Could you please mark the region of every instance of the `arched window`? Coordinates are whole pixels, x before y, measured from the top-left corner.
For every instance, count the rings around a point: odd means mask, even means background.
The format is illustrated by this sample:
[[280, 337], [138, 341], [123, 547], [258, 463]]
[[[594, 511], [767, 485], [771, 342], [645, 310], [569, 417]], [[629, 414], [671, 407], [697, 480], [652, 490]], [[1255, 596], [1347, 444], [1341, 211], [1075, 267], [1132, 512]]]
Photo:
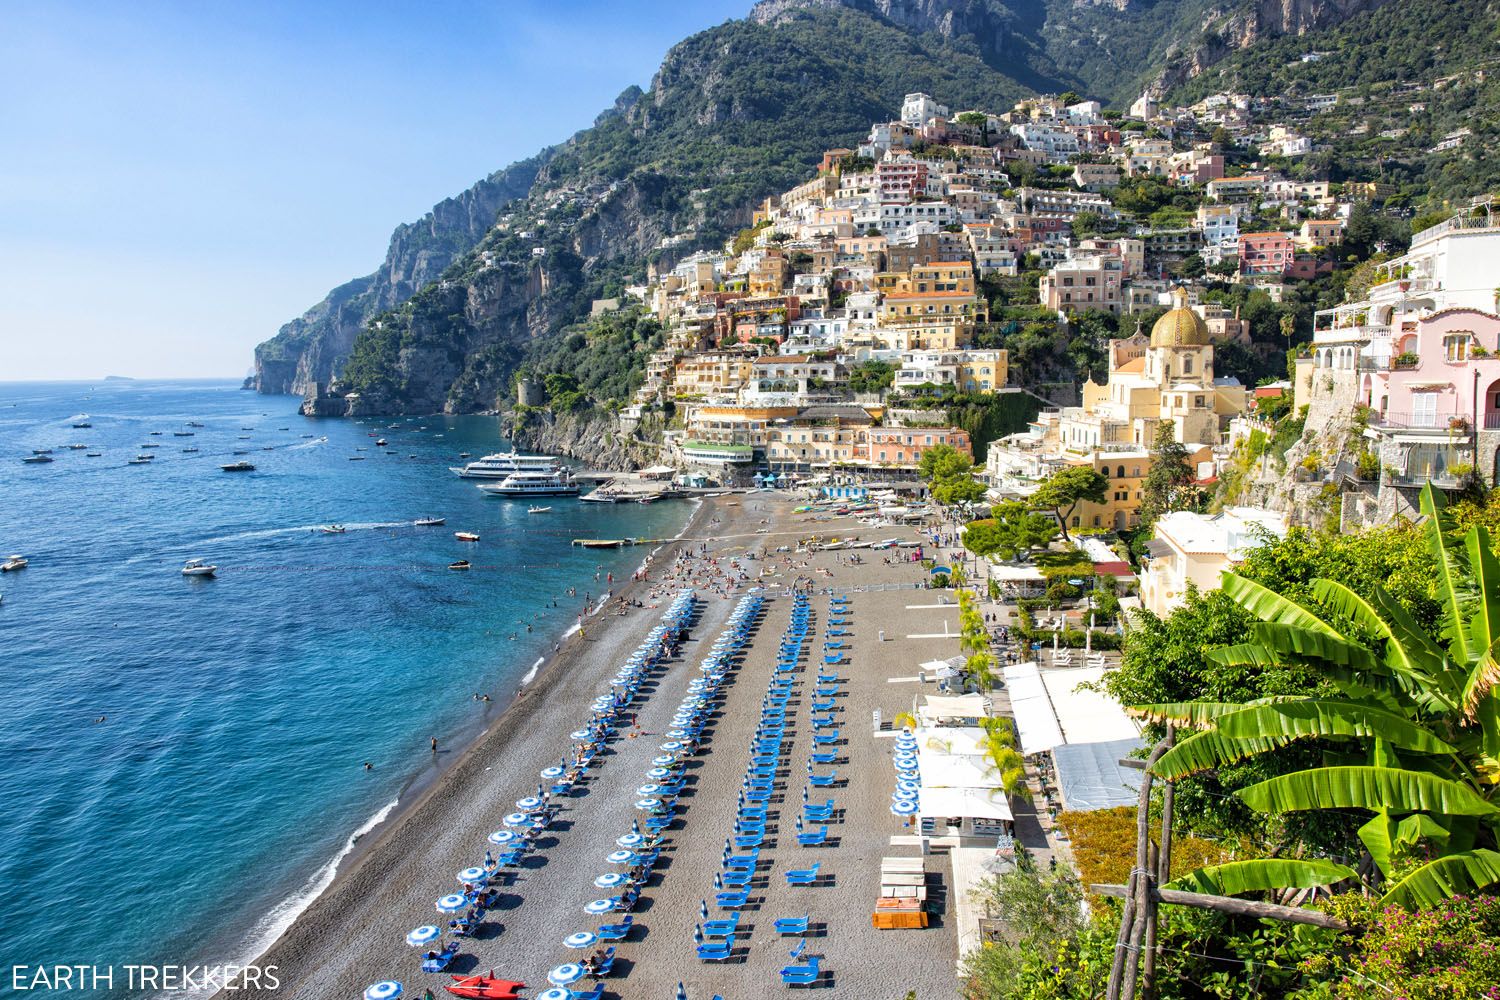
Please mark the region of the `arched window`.
[[1473, 340], [1473, 334], [1469, 331], [1454, 331], [1443, 339], [1446, 360], [1450, 362], [1461, 362], [1468, 359], [1470, 347]]
[[1117, 478], [1124, 478], [1126, 473], [1125, 468], [1122, 464], [1117, 467]]

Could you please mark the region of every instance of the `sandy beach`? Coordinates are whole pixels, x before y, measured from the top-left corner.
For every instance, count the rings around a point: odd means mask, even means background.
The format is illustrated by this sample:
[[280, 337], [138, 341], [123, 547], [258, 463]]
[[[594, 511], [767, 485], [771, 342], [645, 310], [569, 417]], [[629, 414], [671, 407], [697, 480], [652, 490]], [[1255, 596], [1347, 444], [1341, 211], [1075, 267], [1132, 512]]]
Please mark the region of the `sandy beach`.
[[[454, 875], [484, 858], [487, 836], [570, 746], [569, 735], [686, 578], [699, 582], [700, 611], [682, 650], [644, 686], [636, 706], [641, 737], [616, 739], [590, 770], [475, 938], [466, 938], [450, 973], [494, 972], [529, 984], [529, 997], [548, 988], [547, 970], [586, 954], [565, 948], [563, 937], [618, 919], [585, 914], [583, 904], [607, 894], [592, 884], [637, 813], [633, 804], [678, 703], [739, 597], [754, 583], [770, 588], [760, 625], [725, 687], [699, 754], [689, 762], [680, 818], [668, 832], [662, 859], [635, 910], [633, 933], [622, 943], [605, 994], [628, 1000], [672, 997], [680, 980], [692, 998], [738, 1000], [787, 992], [778, 975], [797, 939], [776, 936], [775, 918], [811, 915], [807, 954], [821, 954], [827, 995], [900, 999], [911, 989], [923, 1000], [956, 996], [954, 920], [942, 894], [952, 877], [942, 853], [928, 857], [928, 871], [936, 873], [932, 926], [924, 930], [875, 931], [869, 918], [879, 892], [880, 857], [916, 855], [915, 847], [891, 845], [905, 830], [889, 809], [892, 741], [872, 732], [872, 711], [889, 717], [912, 706], [917, 662], [957, 652], [957, 639], [931, 638], [957, 626], [930, 591], [882, 588], [921, 581], [922, 569], [892, 553], [860, 549], [856, 566], [847, 552], [777, 553], [807, 535], [916, 538], [915, 530], [865, 527], [851, 518], [813, 524], [784, 494], [757, 493], [704, 501], [679, 541], [663, 546], [653, 561], [650, 582], [631, 582], [614, 596], [661, 606], [595, 616], [563, 646], [488, 730], [358, 853], [257, 963], [277, 967], [280, 989], [233, 994], [283, 998], [358, 997], [371, 982], [397, 979], [410, 997], [442, 993], [449, 976], [420, 973], [418, 952], [403, 940], [412, 927], [440, 921], [433, 900], [460, 888]], [[811, 674], [803, 672], [787, 716], [795, 718], [765, 845], [731, 961], [711, 964], [695, 958], [692, 938], [701, 900], [710, 900], [711, 919], [730, 916], [711, 904], [724, 841], [730, 833], [752, 733], [793, 603], [783, 588], [809, 579], [814, 587], [809, 669], [821, 652], [828, 606], [825, 587], [849, 595], [853, 635], [840, 698], [839, 785], [822, 793], [837, 802], [828, 847], [800, 847], [794, 833], [812, 735], [806, 716]], [[820, 885], [788, 887], [784, 872], [822, 862]], [[751, 579], [729, 590], [723, 573], [736, 558]], [[677, 580], [665, 580], [681, 553], [690, 551]]]

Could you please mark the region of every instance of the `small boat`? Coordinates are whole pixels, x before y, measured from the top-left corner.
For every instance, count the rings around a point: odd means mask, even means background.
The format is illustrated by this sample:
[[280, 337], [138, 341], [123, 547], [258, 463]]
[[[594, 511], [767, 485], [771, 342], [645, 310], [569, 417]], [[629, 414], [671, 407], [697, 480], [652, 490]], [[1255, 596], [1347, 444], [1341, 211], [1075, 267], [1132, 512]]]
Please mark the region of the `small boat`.
[[602, 488], [594, 491], [579, 498], [581, 502], [608, 503], [614, 503], [618, 501], [615, 496], [602, 492]]
[[159, 430], [155, 430], [148, 433], [152, 436], [162, 436], [163, 432]]
[[263, 446], [261, 450], [266, 451], [270, 451], [274, 450], [274, 446]]
[[325, 534], [340, 534], [345, 533], [347, 529], [343, 526], [339, 524], [331, 524], [322, 526], [319, 530]]
[[412, 523], [416, 526], [441, 526], [445, 524], [445, 517], [426, 517], [417, 519]]
[[92, 427], [92, 423], [85, 421], [81, 422], [76, 422], [71, 425], [73, 429], [88, 429]]
[[27, 558], [19, 554], [13, 554], [6, 558], [4, 562], [0, 562], [0, 572], [10, 572], [25, 569], [29, 564]]
[[248, 453], [250, 452], [246, 449], [234, 449], [231, 454], [239, 456], [250, 454]]
[[387, 442], [385, 438], [380, 438], [376, 440], [376, 445], [382, 447], [386, 446]]
[[79, 443], [75, 443], [67, 446], [69, 450], [83, 450], [89, 447], [85, 444]]
[[311, 439], [316, 435], [310, 434], [305, 434], [301, 435], [302, 438], [307, 439]]
[[351, 461], [362, 461], [366, 460], [364, 456], [350, 456], [348, 460]]
[[636, 502], [643, 505], [646, 505], [654, 503], [661, 499], [660, 495], [654, 494], [650, 494], [639, 498]]
[[43, 464], [55, 461], [50, 455], [40, 454], [35, 454], [22, 459], [23, 463], [30, 464]]
[[248, 440], [252, 437], [249, 435], [240, 435], [236, 438], [239, 440]]
[[247, 461], [242, 461], [221, 465], [221, 470], [227, 472], [244, 472], [255, 471], [255, 466]]
[[175, 431], [172, 436], [179, 437], [190, 437], [195, 436], [195, 432], [189, 431]]
[[458, 457], [463, 458], [467, 458], [471, 457], [471, 453], [467, 452], [460, 452]]
[[102, 453], [100, 452], [87, 452], [85, 457], [101, 457]]
[[471, 568], [471, 563], [467, 560], [458, 560], [448, 565], [449, 570], [467, 570]]
[[141, 445], [142, 448], [147, 448], [147, 449], [160, 447], [159, 443], [148, 442]]
[[127, 465], [143, 465], [152, 464], [154, 456], [150, 455], [137, 455], [136, 457], [127, 461]]
[[621, 547], [626, 543], [621, 539], [582, 539], [575, 541], [575, 544], [585, 548], [617, 548]]
[[454, 983], [444, 986], [445, 990], [453, 995], [471, 1000], [517, 1000], [518, 991], [525, 988], [526, 983], [518, 981], [509, 981], [496, 978], [492, 969], [488, 975], [453, 975]]
[[553, 508], [549, 506], [533, 506], [528, 508], [528, 514], [536, 514], [550, 512]]
[[182, 449], [182, 453], [195, 453], [200, 450], [196, 447], [186, 447]]
[[207, 563], [205, 559], [195, 559], [187, 560], [181, 571], [182, 575], [192, 577], [211, 577], [217, 572], [217, 566]]
[[47, 449], [33, 449], [33, 455], [48, 455], [52, 454], [53, 450], [49, 448]]
[[460, 531], [455, 533], [455, 538], [461, 541], [476, 542], [480, 540], [480, 536], [473, 532]]
[[199, 422], [190, 421], [186, 423], [187, 427], [202, 429], [205, 425]]

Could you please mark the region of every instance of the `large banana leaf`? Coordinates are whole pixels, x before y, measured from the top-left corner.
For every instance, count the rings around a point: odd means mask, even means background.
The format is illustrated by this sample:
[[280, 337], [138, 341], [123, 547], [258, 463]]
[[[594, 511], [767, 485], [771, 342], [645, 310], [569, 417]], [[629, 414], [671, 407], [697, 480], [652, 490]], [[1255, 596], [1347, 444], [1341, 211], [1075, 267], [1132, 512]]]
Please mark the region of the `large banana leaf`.
[[1388, 813], [1383, 811], [1378, 813], [1358, 829], [1357, 833], [1380, 872], [1388, 876], [1393, 869], [1393, 860], [1398, 842], [1398, 833], [1397, 826]]
[[1163, 780], [1173, 781], [1194, 773], [1211, 770], [1257, 754], [1272, 751], [1293, 741], [1292, 737], [1230, 739], [1214, 729], [1192, 734], [1162, 755], [1151, 769], [1152, 773]]
[[1220, 715], [1240, 711], [1247, 706], [1243, 703], [1180, 702], [1176, 703], [1160, 703], [1126, 707], [1125, 712], [1147, 722], [1201, 728], [1210, 724]]
[[1395, 616], [1390, 615], [1378, 592], [1373, 603], [1341, 584], [1328, 579], [1317, 579], [1312, 584], [1313, 592], [1320, 600], [1341, 614], [1361, 624], [1385, 640], [1386, 665], [1395, 676], [1403, 689], [1414, 694], [1423, 705], [1441, 711], [1448, 707], [1427, 693], [1438, 685], [1437, 677], [1444, 669], [1445, 652], [1397, 605]]
[[1349, 766], [1312, 769], [1280, 776], [1239, 790], [1236, 794], [1251, 807], [1263, 813], [1279, 813], [1330, 808], [1356, 808], [1395, 813], [1429, 812], [1436, 814], [1482, 816], [1500, 815], [1500, 809], [1463, 784], [1418, 771], [1368, 766]]
[[1219, 647], [1208, 651], [1204, 654], [1209, 659], [1228, 666], [1251, 666], [1262, 670], [1282, 665], [1288, 661], [1288, 657], [1279, 655], [1273, 650], [1258, 642]]
[[1445, 509], [1445, 501], [1429, 484], [1423, 489], [1420, 499], [1420, 509], [1428, 518], [1425, 535], [1436, 565], [1438, 579], [1437, 596], [1444, 606], [1444, 630], [1450, 640], [1450, 650], [1455, 660], [1468, 663], [1481, 654], [1482, 649], [1475, 649], [1467, 620], [1466, 610], [1466, 559], [1461, 550], [1449, 543], [1453, 528], [1451, 516]]
[[1216, 730], [1231, 739], [1291, 737], [1354, 737], [1379, 738], [1401, 747], [1422, 753], [1452, 754], [1455, 748], [1406, 717], [1365, 704], [1331, 699], [1304, 699], [1251, 707], [1221, 716], [1217, 721]]
[[1468, 893], [1500, 882], [1500, 852], [1484, 849], [1478, 849], [1439, 858], [1415, 870], [1390, 887], [1381, 900], [1382, 904], [1415, 908], [1439, 906], [1454, 895]]
[[1343, 865], [1321, 860], [1259, 859], [1234, 862], [1199, 869], [1165, 884], [1163, 888], [1226, 896], [1282, 888], [1308, 888], [1328, 885], [1356, 877], [1355, 871]]
[[1225, 573], [1222, 579], [1222, 589], [1224, 593], [1258, 618], [1264, 621], [1324, 632], [1338, 638], [1344, 637], [1309, 609], [1259, 584], [1232, 573]]
[[1251, 631], [1258, 641], [1274, 653], [1291, 654], [1300, 659], [1318, 659], [1360, 670], [1383, 670], [1381, 662], [1367, 646], [1341, 639], [1324, 632], [1268, 622], [1252, 624]]

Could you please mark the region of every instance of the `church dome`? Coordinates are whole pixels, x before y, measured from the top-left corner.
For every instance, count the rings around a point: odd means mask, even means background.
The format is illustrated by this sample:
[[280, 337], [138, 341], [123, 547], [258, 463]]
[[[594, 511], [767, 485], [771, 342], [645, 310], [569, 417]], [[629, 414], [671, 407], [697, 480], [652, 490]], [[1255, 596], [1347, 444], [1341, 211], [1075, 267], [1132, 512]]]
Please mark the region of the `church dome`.
[[1178, 287], [1173, 292], [1175, 306], [1158, 319], [1153, 327], [1150, 340], [1150, 347], [1191, 347], [1208, 346], [1210, 342], [1206, 322], [1187, 306], [1187, 296], [1184, 288]]

